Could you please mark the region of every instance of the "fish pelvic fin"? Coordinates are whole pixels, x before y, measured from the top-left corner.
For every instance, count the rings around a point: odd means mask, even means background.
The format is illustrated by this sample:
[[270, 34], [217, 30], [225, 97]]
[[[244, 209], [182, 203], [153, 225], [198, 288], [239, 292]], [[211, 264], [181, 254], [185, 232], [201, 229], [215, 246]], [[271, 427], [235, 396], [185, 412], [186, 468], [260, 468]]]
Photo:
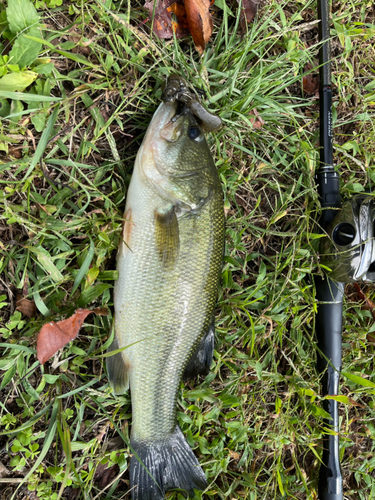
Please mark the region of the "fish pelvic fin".
[[177, 217], [175, 212], [175, 208], [173, 206], [166, 213], [162, 213], [156, 210], [155, 213], [155, 231], [156, 243], [160, 258], [165, 267], [173, 269], [178, 259], [180, 243], [179, 232], [179, 226]]
[[[109, 382], [112, 387], [115, 394], [122, 394], [129, 389], [129, 368], [124, 360], [123, 353], [119, 352], [107, 358], [106, 364], [108, 377]], [[110, 352], [119, 349], [120, 347], [117, 339], [115, 338], [110, 347], [107, 352]]]
[[209, 373], [212, 362], [215, 342], [215, 319], [213, 318], [208, 329], [196, 348], [185, 369], [183, 377], [185, 382], [194, 378], [199, 375], [206, 375]]
[[132, 500], [164, 500], [165, 491], [176, 488], [184, 490], [193, 498], [195, 489], [202, 490], [207, 487], [206, 477], [180, 429], [177, 425], [175, 432], [162, 442], [138, 442], [132, 439], [130, 444], [135, 452], [131, 459], [130, 468], [130, 484], [132, 488]]

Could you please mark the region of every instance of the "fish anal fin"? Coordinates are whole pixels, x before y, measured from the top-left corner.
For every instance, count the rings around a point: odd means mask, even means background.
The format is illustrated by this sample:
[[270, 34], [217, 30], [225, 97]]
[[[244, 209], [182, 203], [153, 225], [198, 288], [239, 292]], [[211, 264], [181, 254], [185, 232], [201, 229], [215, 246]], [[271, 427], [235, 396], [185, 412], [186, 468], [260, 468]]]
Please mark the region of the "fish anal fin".
[[214, 316], [209, 326], [209, 327], [195, 350], [186, 367], [184, 373], [184, 382], [194, 378], [198, 375], [206, 375], [209, 373], [213, 357], [215, 337], [215, 327]]
[[[122, 351], [113, 355], [108, 357], [106, 363], [108, 378], [109, 382], [113, 389], [115, 394], [122, 394], [129, 389], [129, 365], [125, 362]], [[112, 344], [108, 351], [109, 352], [119, 349], [119, 344], [117, 339], [115, 339]]]
[[173, 268], [177, 262], [180, 244], [178, 219], [175, 212], [175, 208], [173, 207], [166, 212], [162, 213], [156, 210], [155, 213], [155, 233], [156, 243], [160, 258], [163, 264], [167, 268]]

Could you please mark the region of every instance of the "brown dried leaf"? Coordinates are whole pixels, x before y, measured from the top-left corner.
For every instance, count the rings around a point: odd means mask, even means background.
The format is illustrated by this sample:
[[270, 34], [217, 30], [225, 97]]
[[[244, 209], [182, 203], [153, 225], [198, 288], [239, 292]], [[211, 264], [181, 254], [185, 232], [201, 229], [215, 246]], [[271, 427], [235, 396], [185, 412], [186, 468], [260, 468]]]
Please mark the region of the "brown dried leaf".
[[94, 481], [99, 482], [99, 487], [102, 489], [106, 488], [114, 479], [118, 475], [120, 470], [118, 464], [115, 464], [110, 467], [106, 464], [99, 463], [95, 471], [94, 476]]
[[0, 462], [0, 478], [4, 478], [10, 475], [11, 474], [9, 470]]
[[99, 429], [99, 434], [95, 437], [97, 441], [102, 442], [107, 432], [109, 427], [110, 427], [111, 423], [108, 421], [106, 424]]
[[260, 115], [257, 111], [256, 108], [253, 108], [249, 113], [250, 115], [254, 115], [255, 117], [250, 118], [250, 122], [252, 123], [253, 128], [259, 129], [262, 128], [265, 123], [261, 116]]
[[22, 497], [22, 500], [40, 500], [40, 497], [36, 495], [38, 494], [35, 492], [29, 492], [26, 496]]
[[363, 306], [363, 309], [369, 310], [372, 314], [374, 319], [375, 319], [375, 306], [374, 302], [370, 300], [357, 283], [354, 283], [357, 293], [360, 299], [360, 300], [364, 302]]
[[22, 157], [22, 153], [18, 147], [9, 147], [8, 152], [9, 156], [13, 157], [17, 159], [20, 159]]
[[[154, 33], [161, 39], [168, 39], [173, 37], [173, 33], [175, 32], [177, 38], [187, 36], [190, 32], [183, 0], [157, 0], [154, 19], [153, 28]], [[154, 1], [146, 2], [144, 6], [149, 12], [150, 18], [151, 20], [152, 18], [154, 6]], [[176, 16], [177, 22], [172, 19], [172, 13]]]
[[348, 400], [351, 405], [363, 408], [366, 408], [366, 406], [359, 403], [353, 399], [349, 397], [348, 396]]
[[[310, 73], [303, 76], [303, 90], [306, 94], [310, 94], [313, 95], [318, 93], [319, 91], [319, 77], [318, 73]], [[305, 65], [304, 71], [306, 72], [311, 71], [314, 67], [309, 63]]]
[[23, 286], [22, 292], [18, 292], [16, 298], [16, 309], [26, 316], [30, 318], [34, 317], [36, 314], [36, 306], [34, 300], [30, 300], [26, 298], [29, 294], [28, 279], [28, 275], [26, 274]]
[[209, 41], [213, 28], [211, 16], [209, 12], [210, 0], [185, 0], [185, 5], [188, 23], [197, 51], [202, 54], [208, 41]]
[[86, 309], [78, 309], [70, 318], [57, 322], [51, 322], [44, 325], [40, 331], [37, 338], [37, 357], [41, 364], [43, 364], [47, 361], [60, 349], [66, 345], [66, 344], [75, 339], [86, 317], [94, 311]]
[[109, 314], [109, 309], [107, 307], [103, 306], [104, 307], [99, 307], [92, 310], [94, 311], [91, 311], [100, 316], [108, 316]]
[[246, 31], [246, 24], [251, 22], [254, 18], [257, 12], [259, 5], [260, 1], [248, 0], [237, 0], [239, 4], [242, 11], [241, 14], [241, 26], [243, 31]]
[[229, 449], [229, 453], [230, 457], [236, 461], [240, 461], [239, 460], [241, 457], [240, 453], [233, 451]]
[[36, 306], [34, 300], [30, 300], [24, 297], [20, 296], [17, 297], [16, 306], [16, 310], [20, 311], [21, 313], [30, 318], [34, 317], [36, 314]]

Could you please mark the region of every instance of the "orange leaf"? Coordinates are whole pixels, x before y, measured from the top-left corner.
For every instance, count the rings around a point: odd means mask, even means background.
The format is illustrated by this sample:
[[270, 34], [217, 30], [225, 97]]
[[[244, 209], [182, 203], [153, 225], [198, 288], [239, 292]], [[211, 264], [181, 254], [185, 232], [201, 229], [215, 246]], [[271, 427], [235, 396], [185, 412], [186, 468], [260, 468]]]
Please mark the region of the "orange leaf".
[[57, 322], [51, 322], [44, 325], [39, 332], [37, 339], [37, 357], [41, 364], [43, 364], [47, 361], [60, 349], [66, 345], [66, 344], [75, 339], [86, 317], [94, 311], [86, 309], [78, 309], [70, 318]]
[[213, 25], [210, 13], [209, 14], [210, 0], [185, 0], [185, 6], [189, 27], [196, 47], [199, 53], [202, 54], [208, 41], [209, 40], [213, 29]]

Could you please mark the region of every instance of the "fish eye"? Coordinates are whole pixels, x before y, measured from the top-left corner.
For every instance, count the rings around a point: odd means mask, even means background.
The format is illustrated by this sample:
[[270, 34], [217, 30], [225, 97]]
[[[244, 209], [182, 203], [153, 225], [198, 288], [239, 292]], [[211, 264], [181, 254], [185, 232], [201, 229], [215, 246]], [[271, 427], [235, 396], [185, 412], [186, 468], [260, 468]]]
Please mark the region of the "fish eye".
[[199, 138], [201, 134], [201, 131], [199, 127], [195, 126], [191, 126], [188, 130], [188, 137], [193, 140], [195, 140]]

